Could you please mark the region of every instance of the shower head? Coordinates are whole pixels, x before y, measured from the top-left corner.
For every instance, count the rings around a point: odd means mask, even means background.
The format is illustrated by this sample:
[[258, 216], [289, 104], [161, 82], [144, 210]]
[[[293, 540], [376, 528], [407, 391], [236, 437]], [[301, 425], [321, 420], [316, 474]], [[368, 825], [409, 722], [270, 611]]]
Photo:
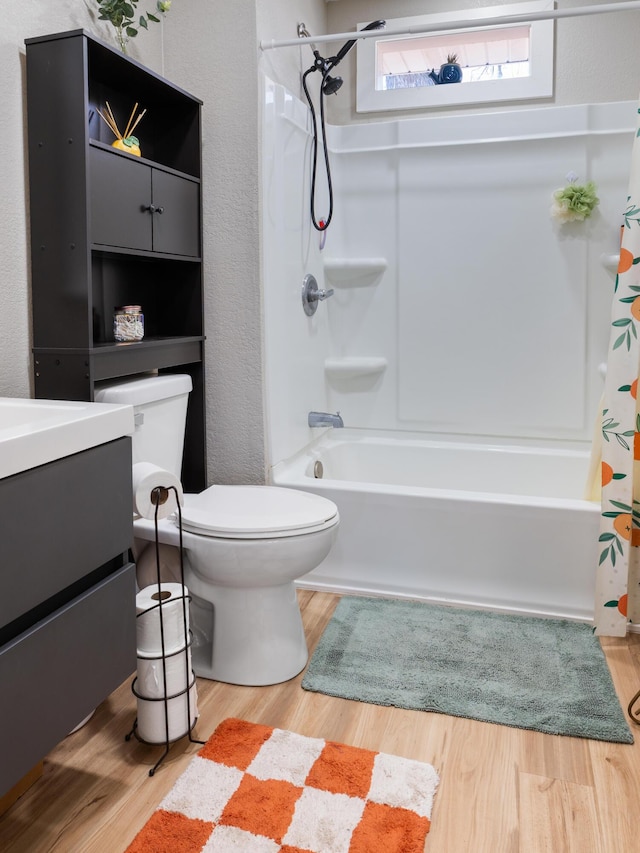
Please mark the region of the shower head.
[[[343, 84], [342, 78], [338, 76], [332, 77], [329, 72], [341, 61], [356, 43], [357, 39], [349, 39], [335, 56], [328, 58], [324, 58], [313, 44], [311, 45], [314, 57], [314, 62], [302, 75], [302, 86], [309, 105], [313, 129], [312, 168], [310, 202], [311, 218], [314, 228], [322, 233], [323, 237], [320, 249], [324, 247], [324, 233], [332, 220], [333, 212], [333, 195], [329, 156], [327, 148], [324, 108], [324, 95], [336, 94]], [[320, 71], [322, 78], [320, 92], [320, 117], [329, 202], [329, 214], [321, 218], [316, 218], [315, 203], [315, 193], [319, 136], [314, 105], [307, 86], [307, 77], [315, 71]], [[386, 20], [377, 20], [366, 25], [362, 30], [376, 30], [386, 27]], [[298, 36], [308, 38], [309, 35], [304, 24], [298, 24]]]
[[[312, 45], [313, 53], [315, 58], [314, 63], [307, 73], [315, 71], [320, 71], [323, 77], [322, 92], [325, 94], [332, 94], [336, 93], [342, 84], [342, 78], [339, 77], [331, 78], [328, 73], [343, 59], [356, 43], [357, 39], [352, 39], [347, 41], [335, 56], [328, 58], [321, 56], [318, 50]], [[361, 31], [376, 30], [386, 27], [386, 21], [382, 20], [378, 20], [370, 23], [364, 27]], [[303, 24], [298, 24], [298, 35], [307, 37], [309, 34]]]
[[333, 77], [328, 74], [324, 78], [322, 84], [322, 91], [325, 95], [336, 94], [343, 84], [343, 80], [340, 76]]
[[[332, 67], [338, 64], [355, 45], [357, 40], [353, 39], [354, 40], [348, 40], [338, 52], [332, 61]], [[361, 31], [365, 31], [381, 29], [386, 26], [386, 20], [376, 20], [363, 27]]]

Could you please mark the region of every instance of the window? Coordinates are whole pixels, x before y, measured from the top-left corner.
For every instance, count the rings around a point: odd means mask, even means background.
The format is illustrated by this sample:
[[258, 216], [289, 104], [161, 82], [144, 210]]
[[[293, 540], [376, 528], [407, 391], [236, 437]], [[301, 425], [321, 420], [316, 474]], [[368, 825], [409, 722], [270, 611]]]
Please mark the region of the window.
[[462, 68], [462, 82], [476, 82], [482, 80], [530, 76], [530, 26], [513, 26], [471, 31], [455, 34], [422, 36], [381, 41], [377, 43], [376, 67], [376, 90], [436, 85], [430, 75], [431, 71], [437, 71], [453, 52]]
[[[506, 16], [548, 10], [554, 7], [552, 0], [536, 0], [512, 5], [388, 20], [387, 29], [415, 28], [412, 34], [385, 37], [382, 29], [379, 37], [358, 41], [357, 78], [357, 111], [362, 112], [418, 108], [547, 97], [553, 94], [553, 42], [554, 24], [552, 20], [510, 24], [415, 34], [416, 27], [454, 21]], [[453, 53], [462, 69], [461, 83], [438, 84], [437, 79], [439, 69]]]

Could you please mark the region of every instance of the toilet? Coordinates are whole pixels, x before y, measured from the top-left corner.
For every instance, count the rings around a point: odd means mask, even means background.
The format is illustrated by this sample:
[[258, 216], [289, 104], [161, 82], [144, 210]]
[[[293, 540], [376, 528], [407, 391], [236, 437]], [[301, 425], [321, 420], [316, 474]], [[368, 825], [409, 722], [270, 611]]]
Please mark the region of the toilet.
[[[297, 490], [271, 486], [213, 485], [197, 495], [185, 494], [182, 515], [183, 556], [185, 583], [189, 591], [193, 668], [197, 676], [240, 685], [259, 686], [280, 683], [296, 676], [306, 666], [308, 651], [294, 581], [316, 568], [329, 552], [338, 534], [339, 516], [336, 504], [320, 496]], [[133, 405], [136, 424], [133, 440], [133, 463], [150, 462], [180, 477], [188, 396], [192, 388], [190, 375], [150, 375], [96, 385], [95, 401]], [[155, 521], [134, 516], [134, 554], [140, 588], [156, 581]], [[162, 580], [179, 580], [179, 529], [176, 515], [157, 521]]]

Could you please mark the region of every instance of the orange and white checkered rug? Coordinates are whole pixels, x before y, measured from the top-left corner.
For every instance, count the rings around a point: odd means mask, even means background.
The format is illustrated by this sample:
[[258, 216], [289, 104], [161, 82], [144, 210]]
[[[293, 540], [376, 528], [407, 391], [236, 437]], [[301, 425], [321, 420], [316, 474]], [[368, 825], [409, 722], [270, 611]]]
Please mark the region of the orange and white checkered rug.
[[279, 853], [423, 853], [434, 797], [439, 779], [432, 765], [231, 718], [221, 723], [125, 852], [131, 853]]

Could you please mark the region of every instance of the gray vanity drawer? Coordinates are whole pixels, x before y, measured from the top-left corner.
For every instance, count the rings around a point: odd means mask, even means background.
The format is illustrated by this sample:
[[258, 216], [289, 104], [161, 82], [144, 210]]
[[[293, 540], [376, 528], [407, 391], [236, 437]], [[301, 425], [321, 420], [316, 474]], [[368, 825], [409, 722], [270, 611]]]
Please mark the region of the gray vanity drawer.
[[34, 626], [0, 649], [0, 796], [8, 790], [136, 669], [135, 609], [135, 566], [129, 563], [117, 572]]
[[8, 624], [109, 561], [127, 551], [132, 541], [131, 441], [126, 437], [27, 471], [18, 475], [0, 480], [0, 524], [2, 531], [0, 581], [11, 593], [0, 596], [0, 627]]

